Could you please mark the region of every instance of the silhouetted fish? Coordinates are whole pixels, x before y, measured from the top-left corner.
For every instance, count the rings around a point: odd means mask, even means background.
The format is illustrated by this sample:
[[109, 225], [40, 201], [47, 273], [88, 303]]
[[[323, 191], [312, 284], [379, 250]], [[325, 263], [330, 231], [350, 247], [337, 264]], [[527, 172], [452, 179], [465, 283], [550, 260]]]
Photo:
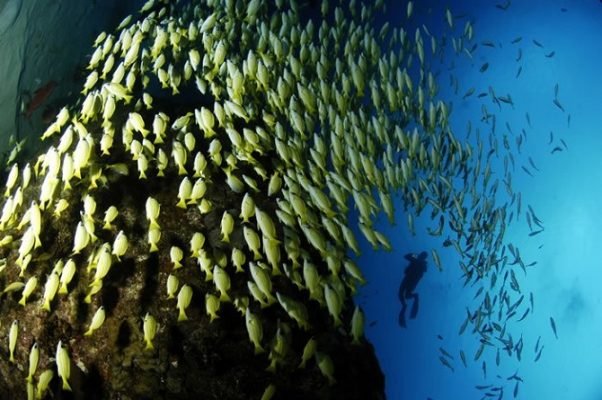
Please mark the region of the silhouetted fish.
[[503, 3], [496, 4], [496, 8], [500, 9], [504, 11], [506, 11], [509, 7], [511, 4], [511, 0], [508, 0]]
[[550, 317], [550, 321], [551, 327], [555, 336], [556, 339], [558, 339], [557, 331], [555, 322], [553, 318], [554, 317]]

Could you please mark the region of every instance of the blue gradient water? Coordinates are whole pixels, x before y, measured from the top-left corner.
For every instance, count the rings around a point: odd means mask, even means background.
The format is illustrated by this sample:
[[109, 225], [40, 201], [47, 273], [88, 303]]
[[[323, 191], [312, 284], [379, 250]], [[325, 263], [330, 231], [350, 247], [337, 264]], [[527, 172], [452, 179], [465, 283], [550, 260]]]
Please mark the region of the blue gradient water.
[[[389, 399], [479, 399], [486, 392], [476, 389], [476, 385], [504, 386], [504, 399], [512, 399], [516, 381], [506, 379], [517, 371], [524, 381], [520, 384], [516, 398], [589, 400], [602, 399], [602, 318], [600, 311], [602, 272], [600, 225], [602, 209], [602, 89], [602, 4], [597, 1], [512, 1], [506, 12], [496, 7], [501, 1], [476, 1], [415, 1], [415, 19], [409, 32], [424, 22], [435, 36], [451, 34], [444, 15], [447, 5], [455, 16], [466, 15], [455, 19], [455, 33], [459, 34], [467, 19], [472, 20], [478, 46], [471, 61], [465, 54], [455, 58], [450, 52], [441, 65], [432, 64], [432, 71], [439, 71], [440, 98], [454, 102], [450, 122], [457, 138], [465, 138], [466, 122], [472, 120], [473, 130], [480, 125], [482, 137], [487, 138], [489, 127], [480, 123], [482, 103], [497, 117], [497, 132], [500, 142], [507, 121], [516, 137], [525, 128], [528, 137], [519, 154], [512, 138], [511, 143], [517, 167], [512, 175], [514, 190], [522, 192], [523, 209], [530, 204], [546, 228], [543, 233], [530, 237], [524, 213], [507, 228], [505, 241], [518, 247], [525, 263], [538, 262], [519, 275], [522, 294], [534, 293], [534, 312], [523, 321], [508, 323], [508, 329], [517, 340], [522, 333], [524, 344], [522, 360], [502, 354], [500, 366], [496, 367], [494, 350], [486, 349], [478, 363], [472, 360], [480, 338], [468, 331], [459, 337], [458, 330], [466, 314], [466, 306], [473, 310], [477, 305], [472, 299], [480, 285], [464, 287], [458, 256], [452, 247], [442, 248], [443, 237], [432, 237], [426, 233], [426, 227], [436, 225], [426, 210], [416, 221], [416, 237], [409, 233], [403, 208], [397, 197], [396, 225], [391, 227], [382, 214], [375, 228], [388, 234], [394, 248], [393, 252], [373, 251], [358, 231], [363, 253], [358, 261], [369, 281], [358, 293], [357, 300], [366, 312], [366, 336], [374, 345], [386, 378], [386, 392]], [[407, 252], [429, 251], [427, 273], [418, 286], [420, 308], [416, 319], [407, 319], [407, 329], [398, 325], [399, 302], [397, 293], [407, 262], [403, 257]], [[499, 97], [510, 93], [515, 108], [503, 103], [499, 109], [489, 97], [477, 98], [478, 93], [487, 91], [491, 85]], [[405, 0], [402, 5], [389, 4], [389, 17], [401, 16], [398, 22], [405, 24]], [[440, 363], [439, 346], [453, 355], [454, 373]], [[443, 272], [434, 267], [430, 251], [436, 248], [442, 258]], [[536, 362], [534, 348], [539, 335], [544, 348], [540, 361]], [[555, 83], [559, 85], [558, 98], [567, 112], [560, 111], [553, 103]], [[456, 95], [449, 84], [450, 72], [459, 80], [459, 89]], [[492, 180], [503, 177], [503, 165], [494, 165]], [[559, 339], [555, 340], [549, 320], [555, 318]], [[464, 367], [459, 358], [459, 350], [465, 350], [468, 366]], [[475, 94], [462, 101], [466, 89], [475, 86]], [[527, 156], [532, 157], [540, 173], [530, 167]], [[482, 360], [487, 362], [487, 378], [482, 374]], [[496, 48], [481, 45], [484, 40], [495, 42]], [[499, 201], [504, 201], [503, 186], [500, 181]], [[479, 69], [485, 61], [490, 64], [482, 74]], [[532, 128], [526, 123], [525, 112], [530, 114]], [[522, 61], [516, 62], [518, 49], [522, 49]], [[520, 166], [526, 166], [534, 176], [527, 175]], [[551, 130], [554, 135], [553, 144], [548, 144]], [[556, 145], [563, 150], [550, 154]], [[568, 149], [564, 149], [559, 139], [564, 139]], [[520, 65], [523, 69], [519, 77], [515, 77]], [[511, 43], [519, 35], [523, 41]], [[545, 57], [554, 50], [554, 57]], [[535, 46], [533, 39], [544, 47]]]

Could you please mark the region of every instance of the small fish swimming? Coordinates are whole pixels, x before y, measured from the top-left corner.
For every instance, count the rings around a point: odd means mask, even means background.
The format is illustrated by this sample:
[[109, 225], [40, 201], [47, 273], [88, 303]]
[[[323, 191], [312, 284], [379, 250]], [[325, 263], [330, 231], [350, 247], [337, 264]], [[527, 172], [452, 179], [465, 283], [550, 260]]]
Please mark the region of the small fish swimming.
[[551, 152], [551, 154], [554, 154], [555, 152], [562, 151], [562, 148], [558, 146], [557, 146], [553, 148]]
[[550, 324], [556, 339], [558, 339], [557, 330], [555, 322], [556, 321], [552, 318], [554, 317], [550, 317]]
[[507, 0], [503, 3], [500, 3], [496, 4], [496, 8], [500, 9], [504, 11], [505, 11], [509, 8], [511, 4], [511, 0]]
[[538, 351], [541, 338], [541, 336], [539, 336], [536, 343], [534, 351], [536, 354]]
[[565, 110], [561, 103], [555, 98], [553, 101], [553, 102], [556, 106], [557, 107], [563, 112], [565, 112]]
[[529, 204], [528, 206], [529, 212], [530, 212], [535, 223], [541, 227], [542, 227], [542, 223], [541, 221], [536, 215], [533, 209]]
[[530, 176], [533, 177], [533, 176], [529, 170], [524, 166], [521, 166], [522, 170]]
[[508, 104], [512, 106], [514, 106], [514, 104], [511, 96], [509, 94], [505, 96], [499, 96], [498, 99], [502, 102]]
[[460, 351], [460, 354], [461, 360], [465, 368], [467, 368], [467, 364], [465, 355], [464, 351]]
[[475, 90], [475, 89], [476, 88], [472, 87], [470, 88], [466, 91], [466, 92], [463, 97], [463, 99], [467, 99], [469, 97], [474, 94]]
[[478, 361], [478, 360], [481, 356], [484, 350], [485, 345], [483, 344], [485, 343], [481, 343], [481, 344], [477, 350], [474, 357], [474, 361]]
[[439, 351], [445, 356], [451, 359], [452, 360], [454, 360], [454, 357], [448, 352], [443, 348], [441, 347], [439, 347]]
[[528, 307], [523, 314], [520, 319], [517, 320], [517, 322], [520, 322], [524, 320], [530, 311], [530, 310]]
[[439, 356], [439, 359], [442, 364], [448, 368], [453, 372], [455, 372], [454, 368], [452, 366], [445, 357], [441, 356]]
[[520, 66], [517, 71], [516, 76], [515, 74], [515, 78], [518, 78], [520, 75], [522, 71], [522, 66]]

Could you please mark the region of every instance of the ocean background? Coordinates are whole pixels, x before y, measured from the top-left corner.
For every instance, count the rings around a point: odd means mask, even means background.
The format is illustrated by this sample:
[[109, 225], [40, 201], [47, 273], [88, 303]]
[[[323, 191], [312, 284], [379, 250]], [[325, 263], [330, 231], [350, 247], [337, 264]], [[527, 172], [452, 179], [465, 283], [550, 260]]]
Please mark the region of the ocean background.
[[[516, 339], [522, 335], [524, 346], [521, 362], [503, 352], [498, 368], [495, 363], [495, 349], [487, 347], [478, 362], [472, 361], [480, 339], [468, 329], [461, 337], [457, 332], [466, 315], [466, 307], [474, 309], [478, 304], [473, 298], [480, 285], [464, 287], [458, 256], [453, 247], [443, 248], [442, 242], [448, 232], [439, 237], [428, 236], [425, 228], [437, 226], [425, 210], [416, 221], [416, 236], [409, 232], [400, 198], [396, 202], [396, 225], [391, 226], [383, 214], [374, 226], [392, 239], [393, 252], [374, 251], [360, 233], [362, 255], [358, 261], [369, 282], [357, 294], [356, 299], [366, 313], [366, 337], [373, 343], [384, 373], [387, 399], [480, 399], [488, 391], [476, 389], [477, 385], [503, 386], [503, 399], [513, 398], [517, 380], [508, 378], [515, 373], [522, 378], [516, 398], [590, 400], [602, 399], [602, 317], [600, 313], [602, 270], [599, 224], [602, 219], [602, 131], [602, 44], [602, 3], [592, 0], [558, 1], [528, 0], [505, 2], [489, 1], [414, 1], [414, 18], [407, 30], [411, 33], [424, 23], [435, 37], [451, 35], [444, 11], [448, 6], [454, 17], [454, 28], [457, 35], [468, 20], [473, 22], [476, 47], [471, 60], [465, 53], [457, 57], [449, 50], [441, 63], [432, 59], [431, 70], [437, 72], [441, 98], [454, 103], [450, 123], [457, 138], [464, 138], [468, 120], [475, 128], [481, 126], [481, 137], [487, 138], [489, 128], [480, 121], [482, 103], [496, 117], [498, 138], [510, 125], [515, 138], [524, 128], [527, 136], [520, 153], [514, 151], [516, 167], [512, 175], [514, 190], [522, 193], [523, 208], [530, 204], [545, 227], [542, 233], [530, 237], [524, 212], [507, 227], [505, 241], [518, 247], [525, 263], [538, 262], [517, 275], [526, 302], [530, 291], [534, 296], [534, 310], [521, 322], [516, 322], [522, 312], [508, 322], [508, 329]], [[407, 253], [429, 252], [427, 272], [417, 288], [421, 304], [416, 319], [407, 319], [407, 329], [398, 326], [398, 289], [408, 262], [402, 257]], [[390, 2], [387, 16], [406, 25], [405, 2]], [[477, 98], [478, 93], [487, 92], [490, 85], [498, 96], [511, 95], [515, 107], [502, 103], [500, 109], [489, 97]], [[440, 346], [451, 354], [454, 373], [440, 362]], [[443, 272], [436, 269], [429, 251], [434, 248], [441, 254]], [[503, 166], [499, 160], [493, 166], [492, 181], [503, 176]], [[536, 342], [540, 336], [544, 348], [540, 359], [534, 363]], [[450, 85], [450, 73], [460, 82], [457, 95]], [[553, 102], [555, 84], [564, 113]], [[467, 368], [461, 364], [459, 350], [466, 352]], [[551, 329], [550, 317], [556, 321], [558, 340]], [[476, 92], [466, 100], [461, 99], [471, 86]], [[506, 192], [501, 187], [497, 195], [501, 202]], [[528, 161], [529, 155], [539, 170], [533, 170]], [[487, 377], [483, 375], [482, 360], [487, 363]], [[483, 41], [491, 41], [496, 47], [483, 46]], [[483, 63], [489, 63], [488, 70], [480, 72]], [[522, 59], [517, 62], [518, 50], [522, 48]], [[526, 112], [530, 117], [532, 128], [526, 122]], [[511, 44], [516, 37], [523, 37], [519, 43]], [[533, 176], [528, 175], [520, 166], [525, 166]], [[551, 153], [557, 145], [562, 149]]]

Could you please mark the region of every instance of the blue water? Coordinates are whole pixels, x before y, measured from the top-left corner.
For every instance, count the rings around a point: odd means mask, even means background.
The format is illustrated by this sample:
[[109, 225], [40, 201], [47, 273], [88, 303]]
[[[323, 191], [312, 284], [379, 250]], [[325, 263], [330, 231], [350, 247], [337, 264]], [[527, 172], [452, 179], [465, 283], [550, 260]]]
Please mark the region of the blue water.
[[[544, 225], [546, 231], [530, 237], [524, 210], [507, 228], [504, 243], [514, 243], [526, 264], [537, 260], [537, 265], [517, 274], [526, 303], [530, 292], [534, 294], [534, 310], [521, 322], [516, 322], [524, 309], [507, 323], [515, 341], [522, 335], [524, 346], [521, 361], [504, 353], [497, 368], [494, 348], [486, 348], [479, 362], [472, 361], [480, 338], [469, 329], [460, 337], [457, 332], [466, 315], [466, 307], [474, 310], [478, 304], [472, 299], [480, 285], [464, 287], [458, 256], [452, 247], [444, 248], [442, 242], [446, 235], [434, 238], [426, 233], [426, 226], [436, 227], [427, 210], [416, 220], [416, 236], [409, 233], [401, 201], [397, 197], [396, 226], [391, 226], [382, 214], [375, 227], [389, 236], [394, 248], [393, 252], [374, 251], [358, 232], [363, 254], [358, 260], [369, 282], [358, 293], [357, 300], [366, 312], [366, 336], [373, 343], [385, 377], [388, 399], [480, 399], [487, 390], [477, 390], [476, 384], [503, 387], [503, 399], [512, 399], [516, 381], [506, 379], [517, 372], [521, 379], [516, 399], [602, 400], [602, 316], [599, 312], [601, 298], [602, 264], [600, 256], [599, 227], [602, 209], [602, 102], [599, 97], [602, 92], [602, 3], [593, 0], [569, 1], [514, 0], [505, 12], [495, 6], [503, 1], [415, 1], [414, 29], [424, 22], [435, 36], [451, 34], [444, 15], [447, 5], [455, 16], [466, 15], [455, 19], [455, 34], [459, 35], [467, 19], [473, 21], [475, 42], [480, 44], [470, 60], [466, 55], [445, 57], [442, 66], [433, 61], [432, 71], [439, 71], [440, 97], [454, 104], [450, 123], [457, 138], [465, 138], [466, 122], [471, 120], [474, 128], [480, 126], [482, 137], [486, 139], [489, 128], [479, 123], [482, 103], [496, 116], [499, 144], [507, 122], [514, 134], [509, 134], [517, 169], [512, 174], [514, 190], [522, 193], [523, 210], [529, 203]], [[429, 251], [428, 269], [417, 288], [421, 304], [416, 319], [408, 319], [405, 330], [398, 325], [399, 302], [397, 294], [407, 262], [403, 257], [407, 252]], [[478, 93], [487, 91], [491, 85], [499, 97], [510, 93], [515, 107], [502, 103], [500, 110], [488, 97], [476, 98]], [[397, 23], [405, 24], [405, 0], [402, 5], [389, 5], [389, 18], [404, 15]], [[439, 346], [452, 354], [454, 373], [439, 361]], [[520, 154], [515, 149], [514, 138], [524, 129], [528, 135]], [[443, 272], [434, 267], [430, 251], [436, 248], [442, 258]], [[448, 83], [450, 72], [459, 80], [459, 89], [456, 95]], [[536, 363], [534, 349], [539, 336], [544, 347], [541, 357]], [[503, 178], [503, 165], [497, 160], [492, 179]], [[552, 103], [557, 82], [558, 98], [566, 112], [560, 110]], [[463, 94], [473, 85], [477, 91], [467, 99], [462, 101]], [[556, 321], [558, 336], [556, 340], [550, 325], [550, 316]], [[467, 368], [461, 364], [459, 350], [466, 352]], [[540, 172], [535, 171], [527, 161], [530, 155]], [[499, 201], [503, 202], [505, 192], [500, 181]], [[490, 67], [483, 74], [478, 70], [487, 61]], [[493, 41], [495, 48], [481, 45], [484, 40]], [[487, 378], [482, 372], [482, 360], [487, 363]], [[526, 123], [525, 112], [530, 114], [532, 128]], [[534, 176], [527, 175], [520, 167], [525, 165]], [[516, 61], [518, 49], [522, 49], [522, 60]], [[557, 145], [563, 150], [550, 153]], [[511, 43], [519, 35], [523, 41]], [[550, 130], [555, 137], [550, 145]], [[521, 65], [520, 77], [514, 77]], [[535, 46], [533, 39], [544, 47]]]

